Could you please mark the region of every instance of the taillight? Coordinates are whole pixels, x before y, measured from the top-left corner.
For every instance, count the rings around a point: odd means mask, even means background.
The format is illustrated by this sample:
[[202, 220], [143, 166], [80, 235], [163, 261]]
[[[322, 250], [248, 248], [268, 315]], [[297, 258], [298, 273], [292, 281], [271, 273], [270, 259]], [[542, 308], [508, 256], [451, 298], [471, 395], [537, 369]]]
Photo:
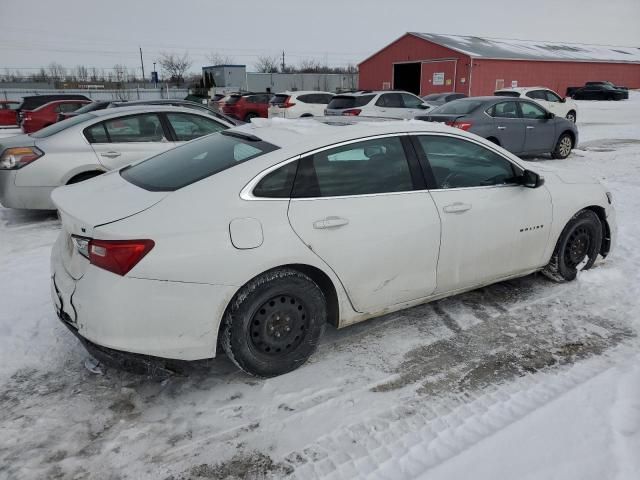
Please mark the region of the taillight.
[[344, 110], [342, 113], [343, 116], [357, 116], [361, 113], [361, 109], [347, 109], [349, 110]]
[[92, 239], [89, 243], [88, 253], [91, 264], [122, 276], [128, 273], [155, 245], [154, 241], [150, 240], [102, 240]]
[[44, 155], [44, 152], [35, 147], [13, 147], [5, 150], [0, 157], [0, 170], [6, 170], [19, 169], [29, 164]]
[[454, 121], [450, 122], [446, 122], [445, 121], [446, 125], [466, 131], [470, 129], [472, 127], [472, 123], [470, 122], [463, 122]]
[[286, 99], [280, 107], [281, 108], [289, 108], [295, 105], [295, 103], [290, 102], [291, 97], [287, 97]]

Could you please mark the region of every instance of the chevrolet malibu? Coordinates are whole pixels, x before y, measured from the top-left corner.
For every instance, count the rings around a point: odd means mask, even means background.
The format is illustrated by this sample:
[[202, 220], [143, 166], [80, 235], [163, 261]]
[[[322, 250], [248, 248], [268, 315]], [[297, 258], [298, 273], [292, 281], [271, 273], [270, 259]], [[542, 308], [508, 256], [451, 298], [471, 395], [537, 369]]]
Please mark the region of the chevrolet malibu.
[[337, 124], [309, 121], [265, 120], [208, 136], [80, 184], [59, 188], [51, 195], [61, 214], [62, 230], [52, 252], [52, 298], [58, 315], [90, 351], [164, 361], [208, 359], [219, 355], [219, 345], [239, 368], [253, 375], [267, 377], [286, 373], [302, 365], [315, 349], [327, 323], [339, 328], [379, 315], [537, 271], [557, 281], [568, 281], [609, 253], [617, 228], [611, 195], [595, 180], [577, 173], [555, 172], [523, 161], [487, 140], [452, 127], [419, 121]]

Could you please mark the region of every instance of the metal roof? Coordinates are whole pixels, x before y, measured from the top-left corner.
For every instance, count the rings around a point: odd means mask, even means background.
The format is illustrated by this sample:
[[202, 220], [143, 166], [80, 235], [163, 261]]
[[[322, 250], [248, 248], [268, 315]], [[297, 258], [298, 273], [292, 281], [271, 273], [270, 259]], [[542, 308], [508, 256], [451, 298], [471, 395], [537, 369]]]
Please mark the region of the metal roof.
[[574, 43], [492, 38], [469, 36], [409, 32], [409, 34], [470, 56], [476, 58], [499, 59], [532, 60], [599, 62], [628, 63], [640, 63], [640, 48], [634, 47], [623, 47]]

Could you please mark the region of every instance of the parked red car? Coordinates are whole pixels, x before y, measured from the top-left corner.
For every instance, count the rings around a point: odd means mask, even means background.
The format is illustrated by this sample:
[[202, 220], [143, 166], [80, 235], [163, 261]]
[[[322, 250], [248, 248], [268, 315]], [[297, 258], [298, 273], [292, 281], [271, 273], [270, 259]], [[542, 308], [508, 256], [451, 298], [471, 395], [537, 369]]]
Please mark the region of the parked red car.
[[13, 101], [0, 101], [0, 127], [14, 126], [18, 126], [17, 114], [17, 110], [21, 102]]
[[87, 100], [57, 100], [45, 104], [34, 110], [21, 110], [21, 126], [24, 133], [31, 133], [39, 130], [54, 123], [58, 120], [58, 114], [62, 112], [67, 112], [74, 111], [86, 104], [91, 102]]
[[226, 115], [248, 122], [253, 118], [257, 117], [268, 118], [268, 113], [269, 101], [274, 94], [269, 93], [240, 93], [230, 95], [227, 100], [220, 103], [220, 111]]

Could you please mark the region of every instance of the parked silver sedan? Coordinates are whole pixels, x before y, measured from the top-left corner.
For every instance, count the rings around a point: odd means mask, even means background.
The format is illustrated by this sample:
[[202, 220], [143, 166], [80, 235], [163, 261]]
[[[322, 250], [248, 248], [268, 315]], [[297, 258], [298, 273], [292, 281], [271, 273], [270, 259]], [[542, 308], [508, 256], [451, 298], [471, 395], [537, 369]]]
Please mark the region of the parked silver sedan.
[[4, 207], [26, 209], [56, 209], [50, 198], [51, 191], [59, 186], [79, 182], [167, 150], [190, 140], [234, 126], [224, 120], [190, 108], [167, 106], [143, 106], [101, 110], [80, 115], [57, 123], [29, 135], [21, 135], [0, 140], [0, 202]]

